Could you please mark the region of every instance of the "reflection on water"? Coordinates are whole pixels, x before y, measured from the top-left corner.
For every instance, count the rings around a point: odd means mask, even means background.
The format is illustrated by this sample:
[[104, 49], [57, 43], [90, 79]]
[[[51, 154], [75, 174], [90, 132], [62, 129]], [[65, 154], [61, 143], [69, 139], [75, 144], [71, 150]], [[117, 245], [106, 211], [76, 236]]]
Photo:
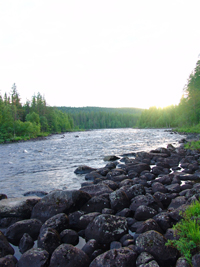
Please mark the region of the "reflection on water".
[[76, 133], [65, 133], [65, 138], [61, 135], [53, 135], [46, 140], [0, 145], [0, 193], [4, 193], [11, 197], [22, 196], [25, 192], [35, 190], [42, 190], [48, 192], [55, 189], [61, 189], [65, 188], [72, 189], [79, 189], [82, 182], [85, 181], [84, 176], [74, 174], [74, 170], [81, 165], [86, 165], [98, 168], [107, 165], [103, 160], [105, 155], [121, 155], [141, 151], [148, 151], [162, 146], [166, 147], [169, 143], [177, 145], [179, 140], [184, 137], [177, 134], [171, 134], [162, 130], [156, 130], [152, 129], [148, 130], [130, 129], [109, 129], [88, 131]]

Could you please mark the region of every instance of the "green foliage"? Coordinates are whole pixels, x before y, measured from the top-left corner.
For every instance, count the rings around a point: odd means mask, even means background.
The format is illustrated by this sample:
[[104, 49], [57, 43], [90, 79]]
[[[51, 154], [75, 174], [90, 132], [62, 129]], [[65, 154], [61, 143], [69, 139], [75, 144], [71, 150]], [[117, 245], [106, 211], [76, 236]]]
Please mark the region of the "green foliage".
[[191, 264], [191, 258], [193, 254], [200, 251], [200, 202], [196, 201], [195, 203], [188, 207], [184, 213], [182, 213], [183, 219], [179, 222], [173, 227], [178, 238], [178, 240], [170, 240], [165, 244], [173, 246], [178, 249], [181, 254], [182, 255], [186, 258], [189, 263]]
[[46, 136], [50, 133], [61, 132], [72, 130], [73, 125], [73, 121], [72, 117], [68, 114], [59, 111], [55, 108], [47, 106], [44, 98], [38, 92], [37, 96], [33, 96], [31, 101], [27, 101], [24, 106], [21, 104], [19, 95], [15, 84], [13, 84], [10, 96], [5, 93], [4, 100], [0, 94], [0, 143], [14, 141], [26, 140], [40, 136]]
[[196, 150], [200, 150], [200, 141], [193, 141], [189, 142], [186, 144], [184, 146], [185, 149]]
[[71, 113], [70, 114], [73, 119], [74, 123], [74, 127], [78, 129], [92, 129], [113, 128], [118, 128], [135, 127], [142, 111], [142, 109], [130, 108], [111, 108], [89, 107], [76, 108], [68, 107], [59, 107], [57, 108], [63, 112]]

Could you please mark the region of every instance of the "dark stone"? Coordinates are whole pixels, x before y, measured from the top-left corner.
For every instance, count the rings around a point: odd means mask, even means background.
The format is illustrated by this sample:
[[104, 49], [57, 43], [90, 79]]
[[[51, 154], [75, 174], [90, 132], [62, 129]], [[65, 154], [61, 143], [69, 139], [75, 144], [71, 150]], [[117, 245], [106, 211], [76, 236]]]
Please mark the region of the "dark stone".
[[132, 201], [131, 206], [130, 204], [130, 209], [135, 212], [138, 207], [142, 205], [149, 206], [155, 203], [155, 200], [152, 195], [148, 194], [144, 195], [139, 195], [133, 198]]
[[0, 258], [0, 267], [6, 267], [4, 266], [11, 267], [15, 267], [17, 263], [17, 259], [13, 256], [11, 255], [7, 255], [7, 256]]
[[127, 177], [125, 174], [124, 174], [117, 176], [113, 176], [108, 179], [112, 179], [110, 180], [113, 181], [117, 183], [120, 183], [128, 178]]
[[170, 209], [171, 208], [177, 209], [177, 208], [186, 203], [186, 197], [184, 196], [178, 196], [180, 197], [176, 197], [174, 200], [173, 198], [168, 208]]
[[120, 158], [114, 155], [109, 155], [107, 156], [106, 156], [102, 159], [105, 161], [115, 161], [119, 159], [120, 159]]
[[14, 245], [18, 245], [20, 240], [22, 237], [24, 233], [28, 233], [33, 239], [34, 240], [36, 240], [38, 236], [42, 225], [41, 221], [40, 221], [36, 219], [29, 219], [27, 220], [19, 221], [15, 223], [8, 227], [5, 234], [9, 242], [13, 244]]
[[2, 194], [1, 192], [0, 196], [0, 200], [5, 199], [7, 199], [7, 195], [6, 194]]
[[[180, 257], [177, 261], [176, 263], [176, 267], [191, 267], [191, 266], [188, 262], [184, 257]], [[200, 266], [199, 264], [198, 266]]]
[[151, 171], [150, 170], [150, 166], [148, 164], [142, 163], [138, 163], [140, 164], [127, 164], [126, 167], [126, 171], [129, 172], [130, 170], [140, 174], [142, 172], [145, 170]]
[[59, 233], [63, 231], [63, 230], [68, 228], [69, 226], [69, 220], [68, 216], [64, 213], [60, 213], [58, 214], [57, 214], [47, 220], [42, 226], [40, 231], [41, 231], [45, 228], [50, 228], [54, 229]]
[[98, 212], [93, 212], [91, 213], [85, 214], [80, 217], [78, 222], [77, 227], [80, 229], [85, 229], [88, 225], [96, 216], [100, 215], [100, 213]]
[[90, 267], [100, 267], [104, 266], [109, 267], [114, 267], [118, 266], [123, 267], [133, 267], [137, 266], [135, 264], [137, 256], [137, 253], [128, 248], [120, 248], [118, 249], [113, 249], [106, 252], [102, 254], [97, 257], [91, 262]]
[[166, 235], [164, 235], [167, 240], [177, 240], [178, 238], [176, 234], [176, 231], [172, 228], [168, 228], [165, 234]]
[[88, 267], [90, 262], [89, 258], [86, 253], [79, 249], [69, 244], [61, 244], [53, 253], [51, 257], [50, 264], [49, 266], [52, 267], [64, 266], [75, 267]]
[[113, 190], [115, 190], [119, 188], [118, 184], [115, 182], [111, 180], [106, 180], [102, 181], [98, 184], [103, 185], [105, 185], [109, 187]]
[[33, 247], [34, 246], [34, 242], [32, 238], [29, 234], [26, 233], [25, 232], [20, 240], [19, 245], [19, 250], [22, 254]]
[[130, 204], [128, 197], [127, 199], [127, 196], [124, 191], [123, 191], [119, 189], [113, 192], [109, 195], [110, 200], [111, 210], [112, 208], [115, 212], [120, 211], [125, 208], [129, 207], [129, 203]]
[[157, 166], [152, 168], [152, 173], [156, 175], [156, 176], [162, 174], [166, 174], [170, 173], [170, 170], [166, 168], [162, 168], [162, 167]]
[[199, 179], [199, 177], [197, 175], [193, 174], [187, 174], [181, 173], [179, 177], [181, 181], [182, 180], [185, 180], [183, 181], [188, 180], [194, 180], [194, 181]]
[[102, 211], [102, 214], [108, 214], [113, 215], [115, 213], [114, 210], [108, 208], [104, 208]]
[[69, 228], [75, 229], [76, 230], [78, 229], [77, 225], [79, 221], [79, 218], [86, 213], [82, 211], [76, 211], [74, 212], [73, 212], [68, 215], [69, 221]]
[[94, 218], [94, 220], [90, 223], [89, 224], [85, 230], [85, 236], [87, 240], [94, 239], [99, 243], [102, 244], [109, 244], [110, 242], [119, 240], [123, 235], [127, 233], [128, 229], [126, 219], [122, 217], [118, 216], [110, 215], [106, 214], [102, 214]]
[[177, 183], [169, 185], [166, 186], [166, 187], [168, 191], [168, 192], [173, 193], [179, 193], [181, 190], [180, 185]]
[[90, 259], [91, 257], [95, 250], [96, 250], [100, 247], [99, 246], [97, 242], [95, 239], [90, 239], [82, 248], [83, 251], [87, 254]]
[[49, 254], [47, 251], [40, 248], [32, 248], [24, 253], [19, 260], [17, 264], [17, 267], [48, 267], [49, 265]]
[[135, 197], [139, 195], [144, 195], [145, 193], [145, 189], [143, 185], [139, 184], [136, 184], [132, 186], [128, 186], [128, 187], [124, 189], [124, 191], [126, 194], [129, 200], [130, 200]]
[[86, 174], [96, 170], [96, 169], [90, 167], [85, 165], [81, 165], [83, 166], [79, 166], [74, 172], [76, 174]]
[[102, 178], [103, 176], [96, 171], [93, 171], [91, 172], [87, 174], [86, 173], [85, 180], [89, 180], [93, 181], [97, 178]]
[[76, 246], [79, 242], [79, 236], [77, 232], [71, 229], [67, 229], [63, 230], [60, 234], [61, 242], [64, 243], [70, 244], [74, 246]]
[[154, 219], [158, 224], [163, 231], [164, 232], [166, 232], [168, 228], [170, 228], [172, 225], [171, 220], [167, 212], [163, 212], [158, 214], [153, 217]]
[[139, 235], [136, 240], [136, 246], [140, 247], [140, 248], [154, 256], [155, 259], [158, 263], [159, 264], [164, 267], [167, 267], [171, 265], [175, 265], [176, 261], [178, 257], [178, 251], [172, 247], [168, 246], [165, 245], [166, 241], [167, 241], [163, 235], [153, 230], [146, 232]]
[[115, 214], [117, 216], [126, 217], [130, 217], [134, 215], [133, 211], [132, 211], [128, 208], [124, 208], [124, 209], [120, 211]]
[[102, 209], [106, 208], [110, 208], [110, 201], [103, 195], [98, 195], [100, 196], [95, 196], [91, 198], [88, 202], [83, 205], [81, 209], [82, 210], [87, 213], [96, 212], [102, 212]]
[[165, 163], [167, 163], [170, 167], [174, 167], [179, 165], [180, 158], [177, 156], [172, 156], [170, 157], [165, 159]]
[[120, 188], [126, 186], [124, 187], [128, 186], [129, 187], [135, 184], [133, 180], [131, 179], [126, 179], [122, 181], [121, 181], [119, 185]]
[[48, 194], [47, 192], [43, 191], [29, 191], [25, 193], [22, 195], [27, 196], [34, 196], [43, 197]]
[[177, 222], [181, 220], [182, 218], [183, 220], [182, 212], [184, 212], [188, 206], [185, 204], [183, 204], [183, 205], [174, 210], [173, 210], [169, 212], [169, 216], [173, 221]]
[[134, 220], [136, 221], [130, 226], [129, 225], [129, 230], [133, 231], [131, 232], [136, 232], [139, 227], [140, 229], [141, 225], [142, 227], [143, 221], [138, 221]]
[[158, 224], [155, 220], [151, 218], [152, 219], [145, 220], [147, 221], [142, 222], [142, 224], [137, 228], [136, 233], [142, 233], [152, 230], [154, 230], [160, 233], [164, 233], [163, 232]]
[[162, 204], [165, 208], [168, 207], [169, 203], [170, 205], [171, 199], [165, 194], [160, 192], [156, 192], [153, 196], [154, 197], [156, 201], [161, 202]]
[[192, 258], [192, 266], [195, 267], [199, 267], [200, 265], [200, 254], [195, 254]]
[[138, 257], [136, 261], [136, 266], [144, 265], [146, 267], [144, 264], [147, 264], [153, 260], [154, 260], [154, 257], [150, 254], [146, 252], [142, 252]]
[[41, 248], [45, 250], [51, 255], [56, 248], [61, 244], [61, 239], [59, 234], [55, 229], [49, 228], [44, 228], [40, 233], [38, 239], [38, 243], [37, 241], [38, 248]]
[[15, 217], [24, 219], [28, 219], [30, 218], [33, 207], [40, 199], [39, 197], [22, 197], [20, 198], [14, 198], [2, 199], [0, 202], [0, 218], [9, 217]]
[[134, 218], [139, 221], [147, 220], [147, 219], [151, 218], [157, 214], [157, 211], [150, 207], [143, 205], [141, 205], [136, 209], [135, 213]]
[[120, 238], [120, 239], [121, 244], [123, 244], [125, 240], [132, 239], [133, 238], [131, 234], [126, 234]]
[[2, 232], [0, 230], [0, 258], [10, 254], [14, 255], [12, 254], [14, 254], [14, 250], [12, 246], [11, 246], [6, 238]]
[[81, 188], [82, 191], [88, 194], [92, 197], [107, 193], [110, 193], [114, 191], [108, 186], [104, 184], [103, 185], [101, 184], [95, 184], [97, 185], [92, 185]]
[[122, 244], [118, 241], [112, 241], [110, 244], [110, 249], [118, 249], [122, 247]]
[[169, 175], [165, 175], [161, 177], [158, 177], [156, 180], [156, 181], [163, 184], [168, 185], [170, 185], [172, 180], [170, 176]]
[[107, 173], [107, 176], [106, 174], [107, 179], [111, 179], [118, 176], [125, 175], [126, 175], [126, 171], [122, 169], [116, 168]]
[[167, 189], [166, 188], [163, 184], [159, 182], [154, 182], [156, 183], [153, 183], [152, 187], [153, 193], [159, 192], [163, 193], [167, 193]]
[[78, 190], [58, 190], [50, 193], [46, 196], [41, 199], [33, 208], [31, 218], [35, 218], [41, 220], [43, 223], [48, 219], [59, 213], [67, 213], [65, 214], [72, 212], [81, 208], [81, 206], [85, 204], [91, 197], [89, 194], [84, 191]]
[[8, 217], [0, 219], [0, 228], [7, 228], [11, 225], [18, 221], [22, 221], [23, 219], [24, 218], [11, 217]]

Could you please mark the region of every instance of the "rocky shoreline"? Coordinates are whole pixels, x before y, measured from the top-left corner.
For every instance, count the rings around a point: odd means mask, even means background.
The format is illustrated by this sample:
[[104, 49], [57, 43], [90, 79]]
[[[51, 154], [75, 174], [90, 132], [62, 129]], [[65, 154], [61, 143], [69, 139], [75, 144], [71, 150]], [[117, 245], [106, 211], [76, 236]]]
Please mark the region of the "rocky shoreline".
[[[164, 267], [168, 266], [185, 267], [190, 266], [175, 248], [164, 245], [168, 241], [176, 238], [172, 228], [181, 218], [180, 211], [184, 211], [187, 206], [200, 198], [200, 170], [199, 165], [200, 151], [185, 150], [181, 144], [177, 149], [170, 144], [165, 148], [160, 148], [147, 152], [139, 152], [133, 155], [125, 155], [121, 158], [111, 156], [104, 159], [109, 162], [102, 168], [96, 169], [85, 166], [81, 166], [74, 171], [85, 175], [86, 181], [79, 190], [57, 190], [49, 193], [43, 192], [30, 192], [21, 198], [9, 198], [5, 195], [0, 194], [0, 266], [37, 267], [43, 266], [98, 267], [103, 266], [112, 267], [116, 266], [125, 267]], [[193, 266], [200, 266], [200, 254], [194, 254], [193, 259]], [[15, 252], [13, 246], [18, 246], [21, 254], [18, 260], [14, 255]], [[84, 238], [86, 242], [82, 248], [78, 248], [79, 237]]]

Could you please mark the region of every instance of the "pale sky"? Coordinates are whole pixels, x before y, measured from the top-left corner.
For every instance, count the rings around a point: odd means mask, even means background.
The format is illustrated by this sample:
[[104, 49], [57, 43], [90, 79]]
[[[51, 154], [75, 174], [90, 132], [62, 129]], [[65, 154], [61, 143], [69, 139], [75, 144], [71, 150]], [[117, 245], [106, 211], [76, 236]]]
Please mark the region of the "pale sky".
[[44, 96], [48, 104], [52, 106], [70, 106], [74, 107], [87, 106], [114, 107], [134, 107], [147, 108], [154, 105], [163, 107], [173, 104], [178, 104], [183, 92], [183, 88], [190, 74], [195, 67], [200, 51], [200, 0], [80, 0], [0, 0], [0, 90], [2, 97], [5, 92], [10, 92], [13, 83], [15, 83], [23, 103], [39, 92]]

